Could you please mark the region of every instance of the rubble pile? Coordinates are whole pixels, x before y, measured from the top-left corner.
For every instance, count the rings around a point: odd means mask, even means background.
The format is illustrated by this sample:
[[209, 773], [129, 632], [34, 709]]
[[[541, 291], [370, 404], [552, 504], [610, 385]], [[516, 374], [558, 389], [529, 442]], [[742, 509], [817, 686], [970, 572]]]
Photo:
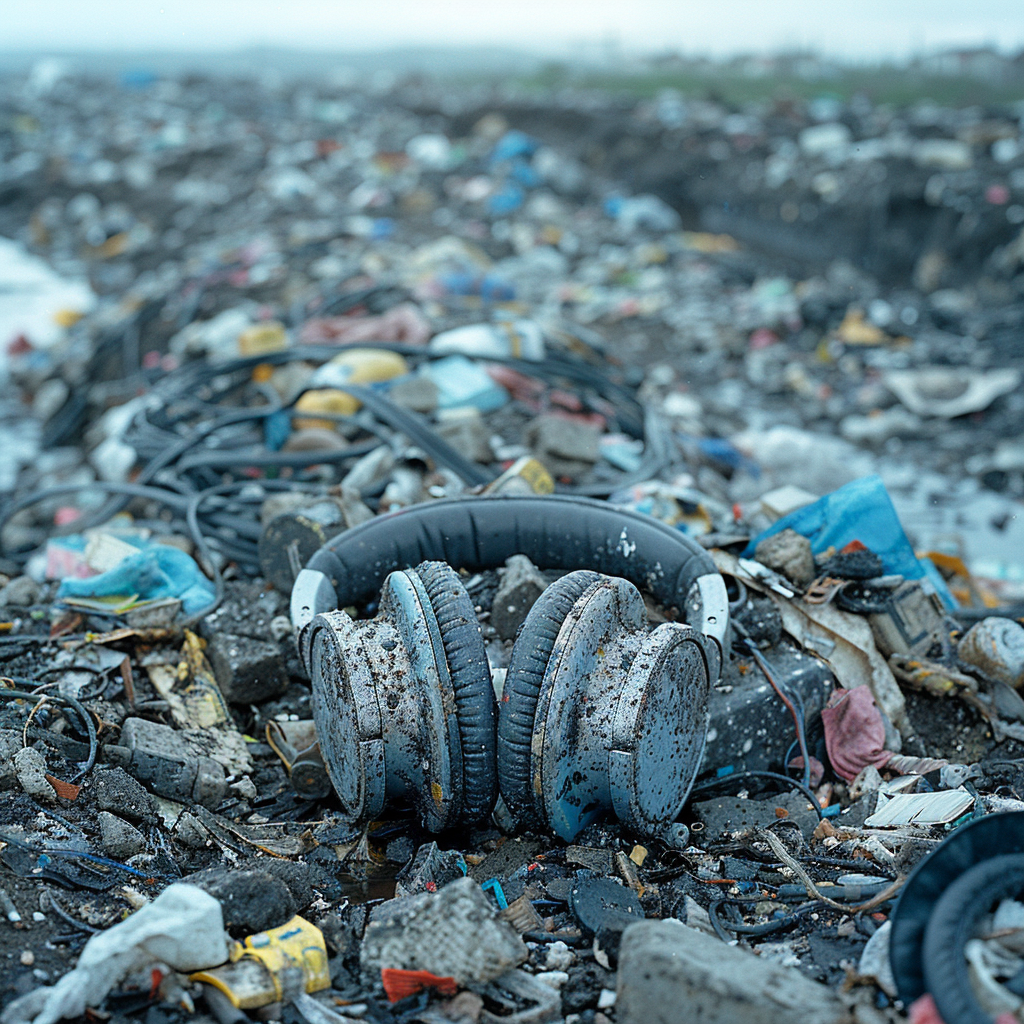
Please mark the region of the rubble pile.
[[569, 91], [542, 101], [471, 88], [454, 97], [421, 80], [381, 91], [319, 81], [71, 77], [46, 64], [0, 83], [0, 781], [0, 998], [3, 1024], [79, 1019], [443, 1022], [862, 1021], [991, 1019], [1023, 1010], [1024, 772], [1024, 452], [1018, 427], [1024, 404], [1024, 110], [886, 109], [867, 102], [761, 103], [739, 110], [668, 94], [638, 104]]

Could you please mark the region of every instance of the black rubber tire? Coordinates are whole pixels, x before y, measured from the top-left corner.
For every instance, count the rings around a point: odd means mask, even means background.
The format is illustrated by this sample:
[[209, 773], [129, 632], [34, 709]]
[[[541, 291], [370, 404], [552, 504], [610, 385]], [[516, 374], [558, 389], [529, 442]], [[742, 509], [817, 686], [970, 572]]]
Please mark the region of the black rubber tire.
[[463, 784], [461, 824], [471, 824], [487, 819], [493, 810], [497, 794], [496, 751], [496, 705], [487, 656], [473, 602], [456, 572], [445, 562], [422, 562], [415, 570], [424, 586], [437, 622], [454, 691], [463, 765]]
[[926, 992], [922, 959], [922, 947], [925, 930], [933, 909], [942, 893], [958, 878], [978, 863], [998, 855], [1024, 852], [1024, 812], [1003, 812], [982, 817], [958, 828], [914, 868], [903, 887], [891, 916], [890, 963], [900, 997], [908, 1006]]
[[1016, 896], [1024, 890], [1024, 854], [1005, 854], [984, 860], [967, 871], [946, 888], [935, 904], [925, 929], [922, 956], [926, 989], [932, 996], [943, 1020], [960, 1024], [992, 1024], [993, 1019], [979, 1004], [972, 990], [964, 949], [979, 921], [1002, 898]]
[[555, 582], [541, 594], [524, 621], [515, 640], [499, 706], [497, 748], [498, 784], [503, 799], [510, 812], [523, 825], [541, 824], [532, 789], [531, 774], [531, 750], [537, 701], [541, 684], [560, 629], [571, 608], [588, 587], [603, 578], [600, 574], [587, 570], [579, 570], [568, 574]]

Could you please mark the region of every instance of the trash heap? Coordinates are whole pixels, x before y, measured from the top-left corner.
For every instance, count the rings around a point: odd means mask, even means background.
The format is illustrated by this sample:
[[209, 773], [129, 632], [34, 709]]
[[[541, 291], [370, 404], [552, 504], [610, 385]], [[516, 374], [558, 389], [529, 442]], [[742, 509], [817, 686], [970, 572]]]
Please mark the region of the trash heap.
[[[30, 76], [4, 78], [0, 95], [0, 458], [0, 885], [3, 1024], [100, 1016], [106, 1020], [470, 1022], [859, 1021], [991, 1019], [1023, 1009], [1024, 851], [1024, 564], [1021, 560], [1024, 168], [1019, 112], [760, 104], [740, 112], [668, 95], [641, 105], [571, 93], [540, 101], [474, 88], [454, 100], [423, 81], [374, 92], [332, 82], [72, 78], [42, 64]], [[437, 831], [400, 779], [372, 821], [345, 817], [336, 787], [350, 766], [332, 764], [289, 596], [302, 570], [325, 544], [378, 519], [443, 499], [544, 499], [554, 494], [599, 502], [687, 537], [720, 575], [730, 623], [701, 644], [711, 687], [696, 739], [700, 770], [683, 806], [650, 830], [613, 808], [561, 829], [499, 802], [477, 823]], [[670, 635], [690, 609], [588, 577], [577, 585], [517, 550], [501, 565], [460, 571], [498, 704], [531, 608], [603, 588], [644, 623], [617, 650], [626, 676], [650, 637]], [[846, 236], [885, 191], [890, 217], [863, 243], [869, 253], [899, 234], [901, 266], [863, 259]], [[331, 620], [386, 623], [392, 598], [375, 594]], [[752, 229], [750, 211], [786, 227], [787, 255]], [[932, 233], [918, 250], [901, 233], [912, 205]], [[725, 193], [737, 196], [732, 214], [711, 214]]]

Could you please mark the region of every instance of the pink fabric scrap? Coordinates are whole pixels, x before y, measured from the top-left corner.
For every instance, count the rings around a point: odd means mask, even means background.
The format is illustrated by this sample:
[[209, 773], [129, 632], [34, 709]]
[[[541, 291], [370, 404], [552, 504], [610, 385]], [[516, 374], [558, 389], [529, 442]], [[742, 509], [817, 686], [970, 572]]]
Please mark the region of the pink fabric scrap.
[[378, 316], [346, 316], [315, 318], [308, 321], [302, 326], [301, 341], [308, 343], [329, 343], [346, 344], [373, 341], [402, 343], [419, 346], [427, 344], [431, 335], [430, 325], [417, 306], [405, 302]]
[[822, 714], [826, 746], [831, 764], [836, 774], [848, 781], [853, 781], [863, 769], [870, 765], [880, 768], [888, 762], [893, 753], [884, 749], [885, 729], [882, 717], [868, 685], [862, 685], [848, 690], [840, 688], [835, 690]]

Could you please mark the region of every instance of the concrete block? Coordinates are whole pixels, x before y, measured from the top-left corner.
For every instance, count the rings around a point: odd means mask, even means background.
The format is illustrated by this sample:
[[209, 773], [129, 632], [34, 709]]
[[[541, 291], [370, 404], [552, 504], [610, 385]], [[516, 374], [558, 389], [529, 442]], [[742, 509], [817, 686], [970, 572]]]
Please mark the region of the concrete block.
[[498, 918], [480, 886], [466, 876], [451, 883], [435, 893], [423, 893], [387, 902], [376, 909], [366, 930], [361, 951], [361, 962], [364, 967], [426, 970], [443, 977], [453, 977], [462, 985], [491, 981], [526, 960], [528, 953], [526, 946], [510, 924]]
[[219, 687], [226, 700], [233, 703], [257, 703], [285, 692], [288, 685], [288, 676], [279, 645], [233, 634], [217, 634], [209, 643], [207, 653]]
[[617, 1024], [677, 1024], [681, 1021], [699, 1021], [703, 1024], [850, 1024], [854, 1019], [836, 993], [792, 969], [760, 959], [756, 954], [730, 945], [674, 920], [638, 922], [625, 931], [619, 953], [616, 1010]]

